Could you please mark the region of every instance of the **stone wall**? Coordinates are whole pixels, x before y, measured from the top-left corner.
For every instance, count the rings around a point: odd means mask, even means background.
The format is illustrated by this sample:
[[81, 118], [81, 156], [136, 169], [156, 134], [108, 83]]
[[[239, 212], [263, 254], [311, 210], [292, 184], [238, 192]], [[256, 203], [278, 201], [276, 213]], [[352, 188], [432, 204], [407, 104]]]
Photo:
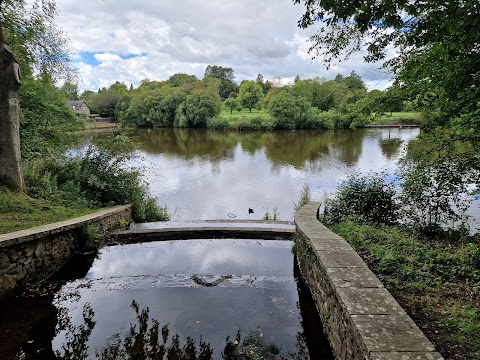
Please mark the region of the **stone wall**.
[[295, 214], [295, 222], [298, 232], [295, 243], [300, 270], [309, 287], [315, 301], [332, 348], [337, 359], [408, 360], [412, 359], [425, 360], [438, 360], [443, 359], [439, 353], [435, 352], [434, 347], [353, 249], [346, 240], [332, 232], [317, 220], [318, 203], [308, 203]]
[[105, 233], [131, 221], [131, 205], [125, 205], [102, 210], [97, 212], [73, 219], [29, 229], [0, 235], [0, 297], [16, 288], [32, 281], [40, 280], [51, 274], [70, 258], [75, 253], [83, 248], [85, 241], [83, 230], [87, 224], [97, 224], [100, 233]]

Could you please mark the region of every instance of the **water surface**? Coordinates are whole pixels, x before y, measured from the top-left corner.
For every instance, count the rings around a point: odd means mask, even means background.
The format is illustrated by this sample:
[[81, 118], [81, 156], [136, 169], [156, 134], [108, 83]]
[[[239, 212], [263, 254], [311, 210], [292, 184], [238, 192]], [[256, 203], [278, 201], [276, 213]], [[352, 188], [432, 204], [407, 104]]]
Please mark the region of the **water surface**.
[[[331, 353], [322, 334], [319, 319], [309, 314], [307, 318], [302, 318], [302, 310], [311, 305], [301, 304], [301, 297], [306, 295], [306, 289], [299, 295], [298, 287], [303, 287], [294, 276], [294, 257], [291, 251], [292, 241], [223, 239], [219, 240], [193, 240], [157, 242], [103, 248], [85, 277], [66, 284], [56, 296], [54, 302], [63, 320], [58, 322], [56, 335], [52, 343], [53, 350], [62, 353], [71, 345], [72, 335], [88, 323], [85, 319], [85, 308], [89, 310], [95, 322], [90, 334], [83, 339], [90, 358], [128, 334], [131, 325], [136, 323], [136, 314], [132, 306], [133, 301], [142, 309], [148, 309], [150, 318], [155, 319], [162, 325], [168, 324], [170, 331], [179, 335], [182, 342], [189, 336], [198, 342], [202, 339], [215, 349], [214, 358], [221, 358], [227, 336], [233, 339], [239, 331], [243, 337], [256, 333], [266, 344], [274, 344], [285, 357], [291, 354], [303, 354], [301, 358], [308, 358], [308, 353], [323, 354], [321, 358], [330, 359]], [[318, 331], [314, 334], [305, 335], [301, 322], [316, 323]]]
[[[142, 168], [152, 193], [160, 204], [167, 205], [174, 221], [238, 218], [236, 219], [261, 219], [267, 211], [272, 215], [274, 207], [282, 220], [289, 220], [293, 218], [294, 205], [304, 184], [308, 184], [312, 192], [312, 200], [321, 201], [325, 195], [333, 193], [338, 183], [356, 171], [365, 174], [371, 171], [384, 171], [392, 178], [397, 167], [397, 163], [408, 142], [416, 138], [419, 133], [419, 129], [372, 129], [321, 131], [226, 132], [197, 129], [140, 129], [135, 133], [140, 144], [139, 157], [132, 164]], [[390, 137], [404, 141], [399, 145], [386, 142]], [[248, 208], [255, 210], [249, 215]]]

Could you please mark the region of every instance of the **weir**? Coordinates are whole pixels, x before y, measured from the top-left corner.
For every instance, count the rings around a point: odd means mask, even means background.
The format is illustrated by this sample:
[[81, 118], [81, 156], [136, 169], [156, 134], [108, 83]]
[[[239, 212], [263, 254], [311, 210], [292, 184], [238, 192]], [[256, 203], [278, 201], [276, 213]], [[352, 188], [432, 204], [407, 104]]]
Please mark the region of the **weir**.
[[[294, 240], [296, 256], [301, 276], [309, 288], [329, 342], [337, 359], [408, 360], [438, 360], [443, 359], [426, 337], [347, 242], [321, 224], [317, 218], [319, 203], [309, 203], [297, 211], [294, 222], [276, 221], [219, 220], [138, 224], [131, 224], [129, 230], [115, 231], [107, 233], [106, 242], [111, 245], [157, 241], [207, 239], [247, 239]], [[47, 276], [73, 253], [82, 249], [80, 230], [86, 223], [98, 223], [105, 232], [120, 222], [128, 220], [130, 216], [130, 207], [118, 207], [111, 211], [107, 210], [78, 219], [22, 232], [0, 235], [1, 258], [0, 276], [3, 294], [24, 284], [35, 275]], [[133, 284], [140, 288], [144, 286], [150, 287], [153, 279], [159, 287], [161, 282], [155, 277], [142, 279], [134, 278]], [[242, 278], [234, 279], [229, 275], [222, 279], [222, 286], [230, 282], [233, 287], [236, 281], [246, 281]], [[186, 282], [197, 279], [193, 276], [185, 278]], [[216, 278], [207, 280], [214, 284]], [[120, 288], [126, 284], [120, 283]]]

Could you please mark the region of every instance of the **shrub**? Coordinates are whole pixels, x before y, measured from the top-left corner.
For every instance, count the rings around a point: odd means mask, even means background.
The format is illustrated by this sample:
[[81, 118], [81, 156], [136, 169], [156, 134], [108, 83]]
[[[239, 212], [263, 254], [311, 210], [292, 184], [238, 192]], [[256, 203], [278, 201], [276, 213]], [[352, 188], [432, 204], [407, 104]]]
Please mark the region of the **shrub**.
[[135, 221], [161, 221], [169, 219], [166, 208], [158, 206], [153, 198], [149, 196], [147, 187], [142, 180], [139, 172], [126, 168], [125, 165], [128, 155], [116, 154], [96, 146], [90, 145], [83, 156], [71, 158], [63, 157], [44, 160], [31, 161], [25, 168], [25, 179], [28, 192], [31, 196], [53, 201], [67, 206], [80, 207], [99, 207], [133, 203], [133, 217]]
[[401, 195], [402, 207], [401, 215], [403, 223], [425, 233], [434, 233], [443, 232], [442, 227], [448, 227], [452, 229], [466, 229], [468, 217], [466, 212], [471, 201], [467, 191], [464, 176], [465, 172], [454, 162], [441, 162], [413, 161], [405, 159], [400, 166], [399, 176], [402, 181], [401, 185], [402, 191]]
[[310, 129], [333, 129], [335, 126], [335, 119], [333, 119], [332, 114], [333, 113], [323, 112], [315, 108], [312, 108], [308, 117], [305, 123], [305, 128]]
[[329, 224], [337, 223], [346, 217], [358, 222], [368, 222], [388, 224], [392, 224], [397, 221], [398, 211], [398, 205], [395, 199], [395, 190], [392, 184], [386, 182], [383, 175], [377, 174], [372, 174], [368, 176], [361, 176], [357, 173], [350, 176], [338, 186], [335, 198], [326, 200], [323, 217], [324, 221]]
[[82, 234], [83, 246], [84, 250], [89, 251], [95, 250], [99, 248], [103, 235], [101, 234], [99, 226], [95, 224], [86, 224], [86, 225], [82, 227]]
[[294, 205], [294, 211], [296, 212], [302, 207], [308, 203], [310, 202], [311, 198], [310, 188], [308, 184], [304, 184], [301, 191], [300, 192], [298, 201]]
[[226, 118], [221, 116], [215, 116], [207, 121], [207, 127], [211, 129], [218, 130], [225, 130], [229, 128], [229, 119]]
[[269, 103], [269, 111], [275, 123], [275, 128], [282, 129], [301, 129], [305, 127], [305, 124], [310, 115], [312, 107], [306, 98], [302, 97], [296, 97], [285, 91], [275, 96]]

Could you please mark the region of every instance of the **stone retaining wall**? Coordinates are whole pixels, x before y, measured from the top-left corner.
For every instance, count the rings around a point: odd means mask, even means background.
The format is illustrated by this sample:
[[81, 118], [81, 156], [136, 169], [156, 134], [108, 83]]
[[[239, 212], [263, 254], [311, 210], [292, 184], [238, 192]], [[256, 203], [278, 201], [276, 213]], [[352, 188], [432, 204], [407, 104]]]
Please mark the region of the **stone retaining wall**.
[[301, 272], [308, 285], [315, 301], [332, 348], [337, 359], [411, 360], [438, 360], [443, 359], [430, 342], [353, 249], [346, 240], [332, 232], [317, 220], [318, 203], [310, 203], [299, 209], [295, 216], [295, 222], [299, 234], [296, 239], [297, 256]]
[[73, 219], [29, 229], [0, 235], [0, 297], [16, 288], [29, 282], [42, 279], [51, 274], [70, 258], [74, 253], [82, 248], [85, 239], [82, 235], [84, 226], [88, 224], [97, 224], [101, 233], [105, 233], [131, 221], [131, 205], [125, 205], [102, 210], [97, 212]]

